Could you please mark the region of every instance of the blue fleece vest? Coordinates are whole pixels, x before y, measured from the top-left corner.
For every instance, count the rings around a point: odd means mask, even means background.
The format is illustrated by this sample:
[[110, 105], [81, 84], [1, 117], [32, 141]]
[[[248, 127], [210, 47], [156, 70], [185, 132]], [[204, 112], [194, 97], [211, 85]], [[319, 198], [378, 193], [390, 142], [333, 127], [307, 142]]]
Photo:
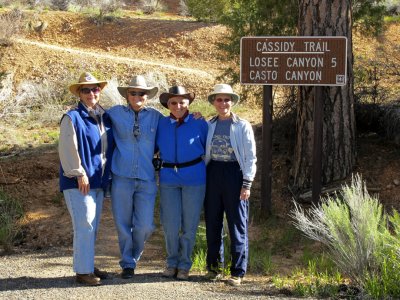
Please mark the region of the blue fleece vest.
[[[65, 114], [70, 117], [75, 130], [77, 139], [79, 156], [81, 160], [81, 164], [85, 171], [89, 179], [90, 189], [103, 188], [105, 190], [110, 182], [110, 170], [112, 155], [114, 144], [113, 135], [111, 127], [111, 120], [106, 112], [103, 116], [103, 122], [106, 132], [108, 145], [106, 155], [106, 164], [104, 173], [102, 177], [101, 144], [101, 136], [96, 122], [88, 113], [85, 107], [80, 102], [77, 108], [73, 109]], [[73, 188], [78, 188], [78, 183], [76, 178], [69, 178], [63, 175], [64, 172], [60, 163], [60, 191]]]

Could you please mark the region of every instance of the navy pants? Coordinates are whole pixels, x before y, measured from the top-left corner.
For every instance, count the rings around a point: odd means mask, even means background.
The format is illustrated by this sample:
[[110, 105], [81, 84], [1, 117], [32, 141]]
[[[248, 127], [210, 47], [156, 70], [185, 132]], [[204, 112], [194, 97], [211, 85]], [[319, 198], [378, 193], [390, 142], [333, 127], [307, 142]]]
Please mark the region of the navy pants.
[[243, 175], [238, 162], [225, 162], [211, 161], [207, 167], [207, 178], [205, 204], [206, 238], [207, 236], [207, 266], [208, 270], [218, 270], [223, 263], [223, 243], [222, 239], [223, 221], [224, 211], [226, 215], [231, 243], [231, 275], [242, 277], [245, 275], [247, 269], [248, 255], [248, 224], [249, 202], [240, 200], [240, 195], [243, 179]]

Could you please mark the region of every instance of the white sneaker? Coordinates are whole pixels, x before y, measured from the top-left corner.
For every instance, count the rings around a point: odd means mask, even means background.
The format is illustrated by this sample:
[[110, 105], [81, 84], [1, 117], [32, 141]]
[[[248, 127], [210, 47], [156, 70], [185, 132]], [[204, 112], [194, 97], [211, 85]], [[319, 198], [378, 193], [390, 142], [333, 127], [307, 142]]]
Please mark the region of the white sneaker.
[[220, 273], [212, 271], [208, 271], [205, 276], [206, 279], [212, 281], [217, 281], [222, 279], [223, 277], [224, 276]]
[[231, 276], [227, 281], [228, 284], [232, 286], [239, 286], [241, 284], [242, 278], [240, 277], [235, 276]]

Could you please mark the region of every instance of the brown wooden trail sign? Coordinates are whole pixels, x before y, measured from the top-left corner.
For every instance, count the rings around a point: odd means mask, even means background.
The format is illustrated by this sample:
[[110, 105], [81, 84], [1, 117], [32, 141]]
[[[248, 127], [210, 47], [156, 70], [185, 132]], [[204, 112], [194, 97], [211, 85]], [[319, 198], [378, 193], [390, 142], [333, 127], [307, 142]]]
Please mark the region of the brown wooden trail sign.
[[347, 38], [342, 36], [328, 37], [317, 37], [243, 37], [241, 40], [240, 80], [242, 84], [281, 85], [306, 85], [339, 86], [346, 84], [346, 74], [347, 62], [346, 58], [347, 48]]
[[313, 165], [312, 180], [313, 186], [312, 191], [314, 203], [318, 201], [321, 190], [322, 146], [323, 86], [345, 86], [347, 81], [347, 38], [343, 36], [275, 37], [261, 36], [257, 37], [241, 37], [240, 74], [240, 80], [242, 84], [263, 85], [263, 121], [262, 140], [263, 155], [262, 160], [261, 207], [263, 215], [270, 215], [272, 210], [272, 118], [273, 111], [272, 85], [302, 85], [315, 86], [314, 117]]

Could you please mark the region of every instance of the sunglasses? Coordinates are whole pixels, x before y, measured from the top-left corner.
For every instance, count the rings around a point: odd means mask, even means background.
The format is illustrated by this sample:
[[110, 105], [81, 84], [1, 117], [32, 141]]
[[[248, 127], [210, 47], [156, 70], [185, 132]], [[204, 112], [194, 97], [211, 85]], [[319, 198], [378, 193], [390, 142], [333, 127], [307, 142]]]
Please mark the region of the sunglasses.
[[231, 101], [231, 98], [223, 98], [225, 99], [221, 98], [216, 98], [215, 101], [219, 103], [223, 102], [227, 103]]
[[186, 104], [186, 102], [184, 101], [178, 102], [173, 101], [169, 102], [169, 104], [175, 106], [179, 104], [182, 106]]
[[134, 96], [138, 96], [142, 97], [147, 94], [144, 92], [129, 91], [129, 93], [128, 91], [129, 95]]
[[101, 89], [98, 87], [94, 87], [96, 88], [81, 88], [80, 91], [82, 94], [90, 94], [92, 91], [95, 95], [96, 94], [100, 93]]

